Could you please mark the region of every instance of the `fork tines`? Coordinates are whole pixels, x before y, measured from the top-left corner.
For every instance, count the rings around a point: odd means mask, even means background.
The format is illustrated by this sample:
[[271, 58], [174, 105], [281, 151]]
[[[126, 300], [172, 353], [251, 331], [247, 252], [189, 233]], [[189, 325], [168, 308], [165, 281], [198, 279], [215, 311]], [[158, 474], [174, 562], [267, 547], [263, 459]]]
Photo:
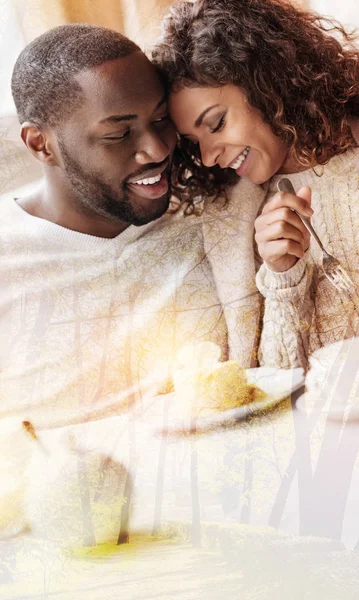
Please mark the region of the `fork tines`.
[[352, 293], [355, 291], [354, 283], [348, 274], [343, 267], [340, 265], [330, 272], [323, 270], [326, 276], [333, 285], [340, 291]]

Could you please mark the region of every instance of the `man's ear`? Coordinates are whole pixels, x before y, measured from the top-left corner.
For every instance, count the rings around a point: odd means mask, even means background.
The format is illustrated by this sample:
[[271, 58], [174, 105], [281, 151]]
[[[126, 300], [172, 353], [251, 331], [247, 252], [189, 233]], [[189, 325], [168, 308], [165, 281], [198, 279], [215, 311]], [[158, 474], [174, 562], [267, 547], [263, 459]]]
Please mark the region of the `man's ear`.
[[51, 140], [51, 136], [50, 131], [44, 128], [41, 128], [37, 125], [31, 122], [23, 122], [21, 129], [21, 138], [33, 156], [42, 163], [51, 166], [58, 166], [56, 154], [54, 151], [54, 145]]

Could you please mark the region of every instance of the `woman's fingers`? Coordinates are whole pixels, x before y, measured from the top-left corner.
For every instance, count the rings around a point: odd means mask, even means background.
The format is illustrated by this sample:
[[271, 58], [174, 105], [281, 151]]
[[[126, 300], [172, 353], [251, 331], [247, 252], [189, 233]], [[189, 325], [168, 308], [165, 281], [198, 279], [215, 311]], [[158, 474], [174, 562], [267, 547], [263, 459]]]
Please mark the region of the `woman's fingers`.
[[295, 225], [285, 221], [276, 221], [257, 231], [255, 235], [255, 239], [258, 245], [275, 240], [286, 239], [290, 239], [303, 245], [308, 238], [308, 233], [304, 225], [301, 223], [298, 217], [297, 218], [300, 223], [300, 226], [296, 222]]
[[302, 257], [309, 246], [310, 240], [310, 234], [298, 215], [309, 217], [313, 214], [310, 204], [311, 200], [311, 189], [306, 187], [300, 189], [297, 195], [279, 192], [264, 207], [262, 213], [255, 221], [255, 237], [259, 253], [263, 259], [273, 270], [284, 271], [292, 267], [298, 259]]
[[311, 217], [313, 215], [313, 211], [310, 206], [310, 197], [308, 201], [306, 191], [310, 188], [301, 188], [300, 193], [301, 191], [304, 197], [300, 197], [297, 195], [290, 194], [285, 192], [279, 192], [263, 207], [262, 215], [266, 214], [277, 209], [284, 208], [288, 208], [296, 211], [302, 215], [307, 217]]
[[296, 228], [304, 234], [307, 230], [305, 226], [302, 222], [297, 214], [291, 209], [286, 207], [282, 207], [265, 214], [262, 213], [256, 220], [255, 225], [256, 231], [260, 231], [276, 223], [287, 223]]
[[[276, 270], [276, 263], [278, 263], [279, 271], [287, 270], [282, 268], [284, 264], [283, 259], [288, 256], [294, 257], [298, 259], [304, 256], [304, 251], [303, 247], [300, 243], [287, 239], [282, 239], [268, 242], [263, 250], [262, 258], [268, 265]], [[289, 263], [288, 269], [293, 265]]]

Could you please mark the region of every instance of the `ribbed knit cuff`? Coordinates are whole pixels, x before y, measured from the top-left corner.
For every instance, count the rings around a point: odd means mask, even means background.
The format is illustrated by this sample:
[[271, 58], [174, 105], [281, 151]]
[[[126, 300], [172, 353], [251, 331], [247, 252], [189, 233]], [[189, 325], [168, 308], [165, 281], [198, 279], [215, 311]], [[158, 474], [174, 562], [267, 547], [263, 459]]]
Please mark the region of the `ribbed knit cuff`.
[[256, 277], [256, 283], [259, 290], [264, 297], [266, 297], [268, 293], [277, 291], [278, 290], [286, 290], [293, 289], [295, 292], [297, 287], [301, 282], [304, 276], [306, 269], [309, 252], [308, 250], [301, 259], [300, 258], [294, 266], [286, 271], [282, 272], [273, 272], [264, 262], [261, 266]]

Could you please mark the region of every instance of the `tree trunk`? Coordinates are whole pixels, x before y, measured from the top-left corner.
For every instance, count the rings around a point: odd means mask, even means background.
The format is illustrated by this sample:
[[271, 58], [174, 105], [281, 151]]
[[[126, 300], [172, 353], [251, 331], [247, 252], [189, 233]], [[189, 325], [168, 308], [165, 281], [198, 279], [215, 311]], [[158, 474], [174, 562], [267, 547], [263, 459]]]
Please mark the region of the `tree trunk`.
[[200, 511], [199, 491], [198, 478], [198, 453], [194, 446], [195, 442], [192, 442], [191, 461], [191, 486], [192, 508], [192, 546], [195, 548], [201, 548], [201, 534]]
[[[152, 533], [153, 536], [157, 535], [161, 526], [161, 517], [164, 483], [164, 473], [166, 456], [167, 446], [167, 438], [164, 434], [161, 439], [160, 446], [158, 464], [157, 478], [154, 513], [154, 519]], [[164, 401], [163, 414], [163, 429], [166, 429], [168, 422], [169, 403], [167, 397]]]
[[120, 531], [118, 536], [117, 545], [129, 543], [129, 530], [131, 507], [133, 491], [133, 483], [130, 471], [127, 472], [125, 485], [123, 494], [125, 502], [122, 506], [121, 510]]

